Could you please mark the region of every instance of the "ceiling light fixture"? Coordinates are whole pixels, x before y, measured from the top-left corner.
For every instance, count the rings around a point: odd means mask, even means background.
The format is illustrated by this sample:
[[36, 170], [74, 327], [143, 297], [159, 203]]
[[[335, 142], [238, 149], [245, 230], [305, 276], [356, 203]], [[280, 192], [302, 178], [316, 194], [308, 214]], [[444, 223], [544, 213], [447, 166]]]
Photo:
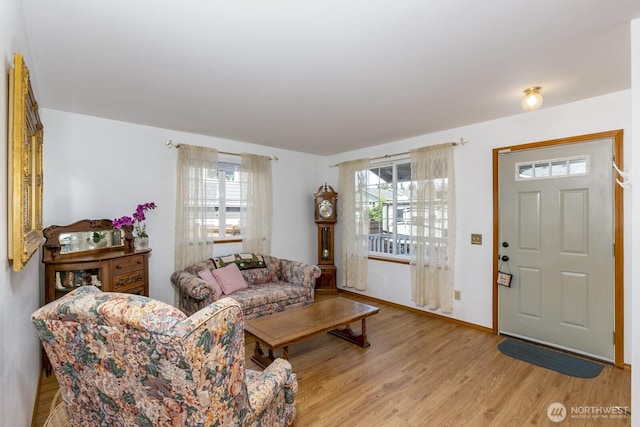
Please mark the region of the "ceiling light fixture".
[[536, 86], [528, 88], [524, 91], [525, 95], [522, 101], [522, 108], [526, 111], [531, 111], [539, 109], [543, 103], [543, 98], [540, 92], [541, 88], [540, 86]]

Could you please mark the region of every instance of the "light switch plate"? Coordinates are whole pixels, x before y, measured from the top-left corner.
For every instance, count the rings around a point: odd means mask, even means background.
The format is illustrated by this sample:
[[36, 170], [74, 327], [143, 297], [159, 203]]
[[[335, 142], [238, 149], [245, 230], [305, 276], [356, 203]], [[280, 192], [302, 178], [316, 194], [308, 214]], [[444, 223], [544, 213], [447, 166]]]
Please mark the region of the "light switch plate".
[[478, 234], [472, 233], [471, 236], [471, 244], [478, 245], [482, 245], [482, 234]]

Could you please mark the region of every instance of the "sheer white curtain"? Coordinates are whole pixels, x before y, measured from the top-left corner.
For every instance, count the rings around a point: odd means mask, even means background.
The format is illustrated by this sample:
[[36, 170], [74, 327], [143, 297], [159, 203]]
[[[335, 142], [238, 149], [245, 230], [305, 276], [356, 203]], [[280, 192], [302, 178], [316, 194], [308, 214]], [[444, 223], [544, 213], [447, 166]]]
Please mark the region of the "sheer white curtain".
[[342, 225], [342, 250], [343, 270], [342, 281], [343, 287], [350, 287], [359, 290], [366, 290], [368, 279], [368, 244], [369, 222], [367, 192], [368, 171], [370, 162], [368, 158], [340, 163], [339, 166], [339, 187], [341, 192], [339, 206], [340, 221]]
[[411, 190], [412, 234], [411, 261], [410, 265], [411, 275], [412, 299], [418, 306], [427, 306], [434, 310], [440, 308], [443, 313], [451, 313], [452, 309], [454, 280], [454, 265], [456, 234], [455, 191], [453, 153], [454, 146], [450, 144], [439, 145], [410, 150], [412, 183]]
[[207, 240], [207, 208], [212, 206], [214, 194], [208, 194], [205, 181], [208, 172], [212, 173], [217, 169], [218, 153], [216, 149], [179, 144], [178, 149], [177, 172], [176, 220], [175, 229], [175, 270], [179, 270], [189, 265], [212, 256], [213, 239]]
[[246, 252], [270, 255], [272, 232], [272, 176], [271, 161], [270, 157], [241, 153], [242, 171], [247, 174], [246, 200], [246, 207], [243, 235], [243, 251]]

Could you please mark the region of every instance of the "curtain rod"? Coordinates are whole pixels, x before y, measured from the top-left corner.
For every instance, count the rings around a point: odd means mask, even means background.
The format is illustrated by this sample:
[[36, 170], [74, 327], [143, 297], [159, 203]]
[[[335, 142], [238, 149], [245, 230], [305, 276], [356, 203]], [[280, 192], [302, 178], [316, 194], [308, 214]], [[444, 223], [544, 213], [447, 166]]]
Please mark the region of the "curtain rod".
[[[168, 148], [179, 148], [181, 144], [174, 144], [170, 138], [165, 144]], [[239, 153], [230, 152], [222, 151], [218, 151], [218, 153], [228, 155], [237, 156], [241, 156], [241, 154]], [[277, 161], [279, 160], [277, 156], [269, 157], [269, 159], [273, 161]]]
[[[397, 153], [384, 155], [371, 158], [369, 160], [387, 159], [388, 158], [404, 155], [409, 154], [409, 151], [404, 151], [406, 152], [401, 152]], [[462, 146], [469, 142], [468, 141], [463, 139], [461, 137], [459, 142], [446, 142], [439, 145], [444, 145], [449, 144], [453, 146], [458, 146], [458, 145]], [[338, 164], [333, 164], [335, 165], [331, 165], [328, 167], [337, 167], [340, 165]]]

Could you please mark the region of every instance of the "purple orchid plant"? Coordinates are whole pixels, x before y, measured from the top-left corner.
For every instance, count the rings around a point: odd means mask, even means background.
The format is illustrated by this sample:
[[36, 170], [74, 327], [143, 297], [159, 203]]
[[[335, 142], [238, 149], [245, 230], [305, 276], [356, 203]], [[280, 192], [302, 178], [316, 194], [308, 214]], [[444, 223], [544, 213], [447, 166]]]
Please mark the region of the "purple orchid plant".
[[152, 202], [137, 205], [136, 211], [130, 216], [125, 216], [113, 220], [112, 222], [114, 229], [120, 229], [126, 225], [133, 226], [137, 236], [141, 238], [149, 237], [146, 231], [146, 225], [143, 221], [146, 219], [145, 212], [156, 208], [156, 204]]

